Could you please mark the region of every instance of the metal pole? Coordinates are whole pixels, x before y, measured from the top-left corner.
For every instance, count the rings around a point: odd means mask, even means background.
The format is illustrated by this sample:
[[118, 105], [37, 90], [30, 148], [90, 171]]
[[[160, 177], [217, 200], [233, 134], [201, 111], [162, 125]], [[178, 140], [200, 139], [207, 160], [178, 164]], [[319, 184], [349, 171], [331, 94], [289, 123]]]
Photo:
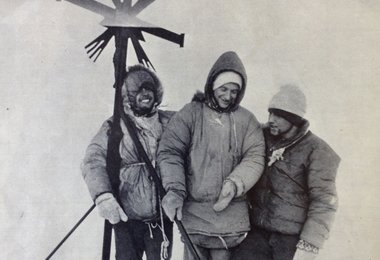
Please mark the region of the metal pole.
[[95, 207], [95, 205], [94, 203], [82, 217], [75, 225], [67, 234], [61, 241], [48, 256], [46, 259], [47, 260], [49, 260], [61, 246], [68, 238], [76, 229], [83, 221], [91, 212]]
[[[121, 96], [121, 90], [125, 76], [128, 42], [130, 34], [128, 29], [120, 27], [121, 28], [115, 28], [115, 48], [116, 48], [113, 59], [114, 67], [115, 85], [114, 83], [115, 93], [114, 101], [113, 122], [111, 130], [111, 135], [109, 139], [107, 151], [107, 172], [109, 176], [115, 198], [119, 201], [118, 195], [119, 177], [119, 172], [121, 159], [118, 150], [121, 137], [120, 120], [120, 114], [118, 108], [122, 103]], [[102, 260], [109, 260], [110, 258], [111, 243], [112, 237], [112, 226], [107, 219], [105, 220], [104, 225]]]

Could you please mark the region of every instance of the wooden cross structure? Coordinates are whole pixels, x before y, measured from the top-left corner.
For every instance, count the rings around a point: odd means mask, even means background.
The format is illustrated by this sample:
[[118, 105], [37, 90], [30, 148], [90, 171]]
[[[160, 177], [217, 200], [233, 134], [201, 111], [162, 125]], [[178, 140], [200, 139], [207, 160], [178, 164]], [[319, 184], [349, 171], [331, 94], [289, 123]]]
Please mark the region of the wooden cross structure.
[[86, 46], [87, 52], [95, 62], [112, 37], [117, 35], [118, 31], [124, 27], [125, 40], [131, 39], [134, 48], [139, 62], [149, 67], [149, 66], [153, 67], [150, 61], [142, 47], [139, 41], [145, 41], [142, 32], [144, 32], [164, 39], [177, 44], [181, 47], [183, 47], [184, 41], [184, 34], [177, 34], [173, 32], [146, 22], [136, 17], [136, 16], [155, 0], [139, 0], [132, 6], [132, 0], [112, 0], [115, 8], [110, 7], [94, 0], [64, 0], [76, 5], [77, 5], [95, 13], [102, 15], [104, 19], [100, 24], [108, 28], [105, 32], [99, 36]]

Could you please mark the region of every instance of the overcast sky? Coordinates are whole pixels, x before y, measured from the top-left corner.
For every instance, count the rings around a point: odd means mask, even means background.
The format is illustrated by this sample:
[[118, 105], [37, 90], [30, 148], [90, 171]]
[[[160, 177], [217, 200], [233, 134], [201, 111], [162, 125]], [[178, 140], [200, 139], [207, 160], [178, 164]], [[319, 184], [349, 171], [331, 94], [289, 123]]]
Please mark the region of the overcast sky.
[[[141, 13], [139, 18], [178, 33], [185, 33], [185, 48], [146, 34], [146, 42], [142, 44], [164, 85], [165, 90], [163, 108], [177, 110], [190, 100], [197, 89], [202, 90], [209, 70], [219, 55], [225, 51], [235, 50], [242, 59], [248, 73], [248, 87], [242, 105], [252, 111], [262, 123], [266, 120], [268, 101], [283, 83], [296, 83], [303, 89], [308, 99], [307, 119], [311, 121], [311, 129], [330, 144], [342, 158], [337, 181], [340, 206], [331, 235], [319, 259], [380, 259], [379, 246], [380, 174], [378, 163], [380, 120], [379, 106], [380, 44], [380, 3], [371, 0], [299, 1], [252, 0], [216, 1], [194, 0], [158, 0]], [[0, 2], [0, 67], [0, 186], [0, 259], [43, 259], [92, 204], [79, 168], [87, 145], [104, 120], [111, 115], [113, 103], [113, 72], [112, 57], [115, 45], [111, 41], [96, 63], [89, 60], [83, 47], [105, 30], [99, 23], [103, 18], [65, 1], [20, 0]], [[55, 259], [99, 259], [101, 250], [102, 221], [94, 211], [90, 216], [58, 252]], [[180, 241], [175, 241], [175, 259], [182, 259]], [[128, 65], [137, 62], [131, 48], [128, 53]], [[110, 5], [112, 1], [100, 1]]]

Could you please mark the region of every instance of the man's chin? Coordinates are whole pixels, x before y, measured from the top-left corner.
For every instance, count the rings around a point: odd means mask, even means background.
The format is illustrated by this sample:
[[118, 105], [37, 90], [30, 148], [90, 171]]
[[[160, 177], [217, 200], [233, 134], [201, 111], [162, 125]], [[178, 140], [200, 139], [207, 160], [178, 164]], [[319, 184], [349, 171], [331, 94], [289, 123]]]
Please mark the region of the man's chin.
[[232, 103], [218, 103], [218, 106], [223, 109], [224, 109], [228, 108], [231, 104]]
[[153, 108], [153, 106], [140, 106], [137, 108], [133, 109], [135, 114], [139, 115], [140, 116], [148, 114], [152, 112]]

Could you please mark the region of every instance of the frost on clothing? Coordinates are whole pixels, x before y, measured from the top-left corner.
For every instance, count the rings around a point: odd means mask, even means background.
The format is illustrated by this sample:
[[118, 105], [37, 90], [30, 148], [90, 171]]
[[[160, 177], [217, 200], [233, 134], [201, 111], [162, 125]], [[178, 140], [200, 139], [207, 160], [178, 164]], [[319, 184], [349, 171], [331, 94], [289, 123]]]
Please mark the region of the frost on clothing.
[[308, 121], [296, 136], [286, 142], [279, 141], [269, 134], [266, 134], [267, 150], [267, 158], [271, 156], [272, 152], [286, 147], [282, 154], [282, 158], [275, 161], [268, 167], [258, 183], [253, 189], [250, 197], [253, 205], [252, 219], [254, 224], [267, 230], [288, 234], [300, 235], [300, 238], [317, 247], [321, 248], [329, 233], [337, 207], [337, 196], [335, 184], [335, 178], [340, 159], [338, 155], [322, 140], [308, 130]]
[[[190, 234], [197, 234], [221, 236], [235, 236], [249, 231], [248, 206], [246, 200], [245, 193], [251, 188], [262, 173], [264, 165], [264, 140], [260, 125], [252, 113], [240, 106], [239, 103], [243, 97], [246, 84], [246, 75], [242, 64], [236, 54], [230, 52], [220, 57], [210, 72], [205, 89], [206, 99], [202, 102], [193, 102], [186, 105], [172, 118], [161, 138], [158, 151], [158, 161], [164, 187], [167, 191], [172, 191], [184, 199], [182, 222]], [[212, 98], [212, 83], [216, 76], [223, 71], [233, 71], [242, 76], [243, 84], [235, 105], [225, 112], [218, 111]], [[236, 183], [237, 193], [229, 206], [221, 212], [213, 211], [213, 205], [217, 200], [224, 181], [228, 177]]]
[[[157, 210], [147, 206], [143, 206], [148, 204], [149, 199], [151, 205], [155, 205], [155, 199], [151, 193], [147, 194], [143, 189], [138, 190], [130, 184], [134, 183], [133, 178], [140, 178], [144, 175], [150, 176], [148, 170], [144, 162], [138, 157], [138, 153], [129, 134], [123, 122], [121, 121], [121, 127], [124, 134], [119, 147], [120, 155], [122, 159], [120, 173], [120, 178], [121, 184], [119, 188], [120, 201], [129, 218], [134, 219], [138, 219], [155, 215], [154, 211]], [[104, 122], [102, 126], [91, 142], [86, 151], [85, 157], [82, 166], [82, 174], [90, 192], [93, 201], [100, 195], [107, 192], [112, 192], [110, 181], [106, 169], [106, 162], [107, 146], [112, 118]], [[138, 130], [139, 138], [151, 161], [155, 162], [155, 157], [158, 137], [161, 135], [162, 129], [171, 117], [173, 112], [159, 110], [155, 115], [149, 118], [145, 118], [144, 123], [140, 122], [133, 118]], [[137, 192], [146, 194], [146, 200], [140, 202], [141, 206], [135, 213], [133, 209], [127, 210], [130, 198], [122, 195], [124, 191], [133, 189]], [[150, 180], [144, 183], [146, 190], [156, 190], [154, 182]]]

